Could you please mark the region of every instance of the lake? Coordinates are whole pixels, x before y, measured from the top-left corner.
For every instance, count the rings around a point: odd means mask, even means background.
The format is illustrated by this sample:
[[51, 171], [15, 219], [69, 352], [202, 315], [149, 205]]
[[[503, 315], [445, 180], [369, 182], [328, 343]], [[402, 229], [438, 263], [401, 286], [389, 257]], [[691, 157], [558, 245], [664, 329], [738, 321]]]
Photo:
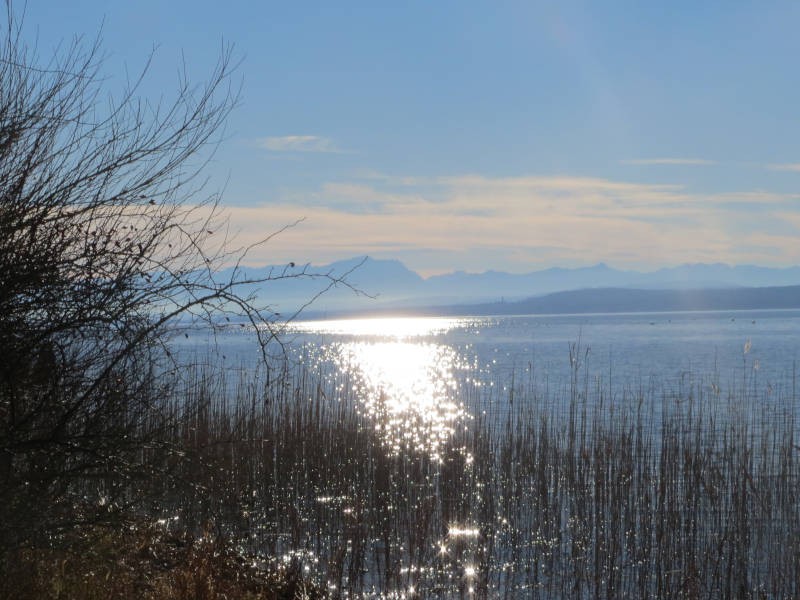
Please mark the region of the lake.
[[755, 596], [796, 597], [800, 590], [796, 543], [800, 530], [800, 463], [797, 454], [795, 374], [800, 336], [800, 310], [554, 316], [356, 319], [296, 322], [285, 328], [268, 367], [262, 366], [254, 329], [235, 323], [210, 336], [197, 332], [178, 341], [187, 358], [207, 356], [210, 366], [225, 364], [235, 393], [210, 408], [222, 432], [245, 431], [241, 445], [217, 444], [229, 474], [221, 476], [233, 499], [217, 507], [230, 512], [231, 533], [248, 551], [303, 571], [341, 597], [682, 597], [689, 585], [711, 597]]
[[[757, 413], [765, 402], [780, 402], [780, 409], [793, 409], [796, 367], [800, 342], [800, 310], [748, 311], [481, 317], [409, 317], [298, 321], [287, 326], [282, 336], [283, 347], [270, 349], [292, 368], [305, 368], [335, 388], [344, 377], [360, 397], [364, 410], [373, 415], [395, 449], [405, 446], [425, 447], [434, 454], [455, 426], [479, 415], [501, 423], [513, 403], [536, 402], [554, 415], [565, 414], [569, 388], [580, 388], [589, 402], [621, 402], [644, 395], [651, 400], [672, 396], [683, 397], [689, 392], [754, 399], [751, 409]], [[260, 356], [252, 327], [230, 326], [215, 337], [203, 340], [209, 351], [223, 355], [226, 365], [243, 370], [254, 369]], [[198, 352], [197, 337], [183, 342]]]

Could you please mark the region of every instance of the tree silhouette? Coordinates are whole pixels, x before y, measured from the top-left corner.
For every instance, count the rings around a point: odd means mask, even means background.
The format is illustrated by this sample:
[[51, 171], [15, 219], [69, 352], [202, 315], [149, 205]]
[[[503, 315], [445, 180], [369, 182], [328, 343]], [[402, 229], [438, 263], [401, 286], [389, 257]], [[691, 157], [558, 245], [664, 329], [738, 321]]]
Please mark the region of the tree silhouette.
[[0, 45], [0, 417], [0, 544], [15, 545], [38, 534], [44, 535], [98, 515], [86, 515], [75, 509], [90, 480], [111, 496], [149, 468], [143, 448], [156, 447], [153, 431], [160, 427], [171, 385], [169, 341], [177, 329], [200, 319], [215, 327], [215, 316], [235, 313], [255, 324], [263, 347], [275, 333], [275, 314], [238, 291], [286, 277], [320, 277], [333, 286], [343, 279], [289, 267], [257, 281], [247, 280], [240, 268], [250, 249], [233, 247], [215, 194], [204, 193], [203, 168], [239, 95], [231, 80], [232, 58], [226, 47], [205, 85], [193, 86], [183, 74], [172, 101], [151, 104], [138, 96], [147, 70], [108, 101], [99, 44], [78, 39], [43, 63], [26, 43], [11, 4], [6, 5], [7, 22]]

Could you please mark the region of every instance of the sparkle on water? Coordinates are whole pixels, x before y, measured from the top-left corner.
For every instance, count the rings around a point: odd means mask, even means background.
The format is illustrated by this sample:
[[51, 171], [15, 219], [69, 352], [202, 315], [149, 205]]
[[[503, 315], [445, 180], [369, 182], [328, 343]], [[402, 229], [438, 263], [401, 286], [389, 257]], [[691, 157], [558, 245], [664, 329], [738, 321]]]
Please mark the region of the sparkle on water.
[[357, 337], [373, 337], [394, 338], [398, 340], [432, 336], [443, 333], [460, 326], [466, 321], [462, 318], [412, 317], [392, 317], [390, 318], [372, 318], [328, 320], [297, 322], [293, 324], [293, 329], [298, 332], [309, 333], [343, 335]]
[[441, 318], [385, 318], [306, 322], [295, 324], [298, 332], [335, 337], [336, 341], [323, 344], [323, 351], [341, 373], [351, 376], [356, 380], [364, 412], [371, 417], [390, 451], [412, 450], [425, 452], [439, 459], [441, 450], [458, 425], [471, 418], [458, 399], [458, 371], [467, 368], [467, 364], [451, 346], [436, 342], [436, 336], [459, 325], [461, 320]]
[[467, 527], [451, 526], [448, 531], [448, 535], [452, 537], [476, 537], [480, 534], [478, 528], [474, 527]]

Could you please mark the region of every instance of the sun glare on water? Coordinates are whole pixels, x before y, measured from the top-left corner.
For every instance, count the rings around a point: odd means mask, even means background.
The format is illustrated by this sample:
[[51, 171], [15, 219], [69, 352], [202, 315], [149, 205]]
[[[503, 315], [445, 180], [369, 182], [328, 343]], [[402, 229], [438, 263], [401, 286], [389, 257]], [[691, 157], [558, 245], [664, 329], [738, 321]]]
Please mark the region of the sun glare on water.
[[430, 317], [389, 317], [382, 318], [344, 319], [296, 322], [292, 327], [297, 331], [302, 332], [341, 335], [360, 337], [391, 338], [402, 339], [426, 337], [444, 333], [463, 324], [465, 319]]
[[436, 341], [436, 336], [459, 325], [460, 320], [440, 318], [386, 318], [307, 322], [297, 324], [297, 331], [328, 336], [328, 341], [323, 343], [326, 353], [341, 372], [352, 376], [365, 412], [374, 419], [375, 427], [393, 452], [409, 449], [426, 452], [436, 458], [459, 424], [470, 417], [458, 399], [456, 372], [467, 367], [454, 348]]

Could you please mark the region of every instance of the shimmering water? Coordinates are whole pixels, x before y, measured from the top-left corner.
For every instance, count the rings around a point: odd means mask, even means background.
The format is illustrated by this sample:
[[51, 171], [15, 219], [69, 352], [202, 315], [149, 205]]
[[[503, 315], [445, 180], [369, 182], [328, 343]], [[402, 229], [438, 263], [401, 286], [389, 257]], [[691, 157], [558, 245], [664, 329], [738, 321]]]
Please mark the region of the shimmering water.
[[[295, 322], [285, 329], [283, 339], [289, 363], [323, 373], [346, 374], [360, 395], [363, 406], [394, 452], [405, 448], [424, 449], [434, 456], [454, 430], [474, 418], [478, 406], [501, 418], [511, 402], [561, 402], [568, 387], [576, 383], [611, 401], [647, 388], [652, 395], [679, 394], [697, 385], [720, 395], [750, 390], [754, 397], [794, 397], [796, 365], [800, 352], [800, 310], [496, 317], [418, 318], [377, 318]], [[229, 365], [247, 368], [260, 358], [252, 329], [233, 327], [216, 338], [217, 348]], [[556, 414], [566, 407], [552, 405], [549, 409]]]
[[[626, 597], [673, 596], [683, 589], [686, 556], [713, 598], [720, 589], [720, 573], [745, 573], [747, 582], [774, 582], [796, 563], [780, 551], [800, 530], [800, 504], [795, 499], [797, 468], [794, 461], [795, 367], [800, 346], [800, 310], [618, 315], [366, 319], [296, 322], [284, 331], [282, 348], [270, 349], [293, 379], [286, 415], [258, 437], [267, 476], [253, 480], [265, 486], [251, 512], [263, 519], [262, 547], [319, 574], [333, 591], [360, 590], [368, 597], [408, 597], [420, 595], [506, 597], [597, 597], [600, 583]], [[210, 352], [234, 369], [260, 377], [254, 330], [235, 325], [209, 340], [199, 334], [181, 342], [194, 351]], [[357, 408], [355, 421], [323, 410], [343, 398]], [[738, 551], [751, 552], [749, 562], [728, 570], [718, 568], [719, 556], [735, 557]], [[759, 431], [769, 432], [762, 445], [756, 438]], [[683, 527], [681, 537], [662, 534]]]

